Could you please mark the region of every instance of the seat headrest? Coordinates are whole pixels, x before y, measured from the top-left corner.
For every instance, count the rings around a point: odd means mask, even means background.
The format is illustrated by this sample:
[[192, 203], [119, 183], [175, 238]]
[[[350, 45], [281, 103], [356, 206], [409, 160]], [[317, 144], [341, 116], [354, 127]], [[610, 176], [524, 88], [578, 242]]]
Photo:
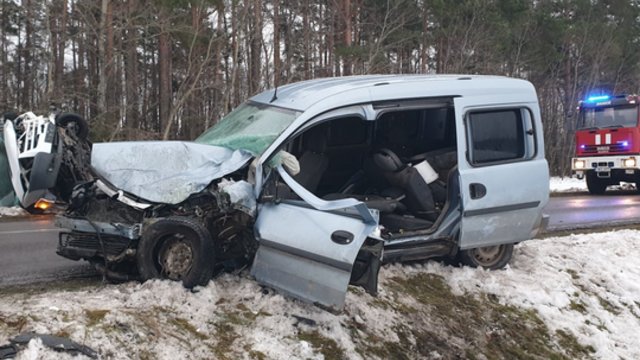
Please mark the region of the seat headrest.
[[394, 152], [388, 149], [384, 148], [379, 150], [373, 155], [373, 159], [376, 165], [382, 170], [388, 172], [396, 172], [404, 169], [406, 166]]

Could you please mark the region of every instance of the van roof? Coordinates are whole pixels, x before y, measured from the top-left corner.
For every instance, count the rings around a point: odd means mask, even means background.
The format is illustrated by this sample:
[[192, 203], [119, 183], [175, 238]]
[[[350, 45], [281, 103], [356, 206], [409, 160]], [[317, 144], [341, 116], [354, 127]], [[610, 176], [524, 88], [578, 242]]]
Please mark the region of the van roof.
[[[251, 98], [252, 101], [303, 111], [321, 103], [327, 103], [320, 107], [336, 107], [342, 105], [411, 97], [415, 98], [430, 97], [488, 95], [492, 95], [521, 93], [525, 96], [533, 96], [533, 101], [536, 100], [535, 89], [529, 81], [501, 76], [477, 75], [360, 75], [340, 77], [325, 78], [303, 81], [280, 86], [276, 89], [271, 89], [263, 92]], [[274, 92], [277, 98], [274, 101]]]

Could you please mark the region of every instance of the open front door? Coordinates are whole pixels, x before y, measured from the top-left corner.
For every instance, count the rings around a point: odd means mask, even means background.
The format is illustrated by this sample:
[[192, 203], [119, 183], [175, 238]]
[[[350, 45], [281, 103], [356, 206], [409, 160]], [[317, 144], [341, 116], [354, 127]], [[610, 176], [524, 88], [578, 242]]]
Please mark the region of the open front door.
[[334, 201], [325, 201], [318, 198], [298, 184], [283, 168], [279, 167], [278, 172], [287, 185], [299, 196], [302, 200], [284, 200], [261, 203], [255, 226], [255, 232], [260, 244], [251, 272], [257, 281], [300, 299], [332, 309], [338, 310], [342, 308], [355, 260], [368, 235], [372, 233], [378, 224], [377, 212], [369, 210], [363, 203], [353, 199], [345, 199]]
[[473, 104], [484, 104], [480, 106], [474, 105], [464, 98], [454, 98], [458, 148], [458, 165], [460, 176], [460, 189], [463, 211], [459, 246], [463, 249], [517, 242], [531, 238], [532, 232], [539, 224], [541, 220], [542, 209], [548, 201], [548, 166], [544, 156], [543, 138], [536, 135], [536, 127], [541, 127], [538, 104], [534, 103], [523, 103], [515, 96], [501, 96], [498, 104], [495, 97], [473, 98]]

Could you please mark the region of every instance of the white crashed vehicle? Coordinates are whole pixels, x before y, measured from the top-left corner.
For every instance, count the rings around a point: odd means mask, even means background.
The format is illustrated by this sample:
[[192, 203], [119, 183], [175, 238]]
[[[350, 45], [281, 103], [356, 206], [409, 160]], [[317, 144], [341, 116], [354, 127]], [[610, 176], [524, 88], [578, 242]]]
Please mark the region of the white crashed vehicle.
[[[548, 200], [548, 167], [545, 159], [540, 115], [535, 89], [528, 81], [494, 76], [408, 76], [390, 75], [320, 79], [291, 84], [263, 92], [248, 100], [194, 141], [130, 142], [94, 144], [91, 153], [91, 175], [87, 175], [83, 164], [73, 168], [84, 155], [73, 152], [62, 155], [75, 179], [66, 214], [58, 217], [57, 224], [67, 230], [60, 235], [58, 253], [66, 258], [87, 260], [114, 280], [164, 278], [181, 281], [187, 288], [207, 283], [217, 272], [249, 266], [256, 281], [300, 299], [333, 309], [342, 308], [348, 284], [360, 285], [375, 295], [380, 263], [450, 257], [468, 265], [496, 269], [505, 266], [511, 258], [514, 244], [534, 237], [548, 219], [541, 212]], [[10, 128], [5, 130], [5, 141], [12, 141]], [[35, 182], [33, 169], [30, 184]]]
[[27, 112], [23, 114], [6, 117], [3, 125], [4, 151], [8, 165], [10, 180], [17, 198], [21, 206], [30, 211], [35, 212], [49, 208], [52, 202], [58, 199], [67, 201], [75, 182], [91, 175], [88, 170], [90, 145], [86, 140], [88, 133], [88, 127], [86, 121], [78, 115], [70, 113], [57, 114], [53, 113], [47, 116], [38, 116], [31, 112]]

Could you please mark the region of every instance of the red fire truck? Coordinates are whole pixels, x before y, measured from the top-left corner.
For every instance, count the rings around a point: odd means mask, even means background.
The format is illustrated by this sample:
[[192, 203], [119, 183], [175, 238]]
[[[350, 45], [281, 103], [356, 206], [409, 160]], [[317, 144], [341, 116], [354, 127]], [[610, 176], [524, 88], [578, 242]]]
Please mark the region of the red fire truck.
[[579, 104], [579, 116], [576, 134], [576, 147], [575, 156], [572, 160], [572, 173], [579, 179], [586, 178], [587, 187], [591, 194], [603, 194], [608, 185], [618, 185], [621, 181], [635, 183], [637, 188], [640, 188], [640, 133], [638, 107], [640, 103], [640, 96], [634, 95], [606, 96], [590, 96]]

